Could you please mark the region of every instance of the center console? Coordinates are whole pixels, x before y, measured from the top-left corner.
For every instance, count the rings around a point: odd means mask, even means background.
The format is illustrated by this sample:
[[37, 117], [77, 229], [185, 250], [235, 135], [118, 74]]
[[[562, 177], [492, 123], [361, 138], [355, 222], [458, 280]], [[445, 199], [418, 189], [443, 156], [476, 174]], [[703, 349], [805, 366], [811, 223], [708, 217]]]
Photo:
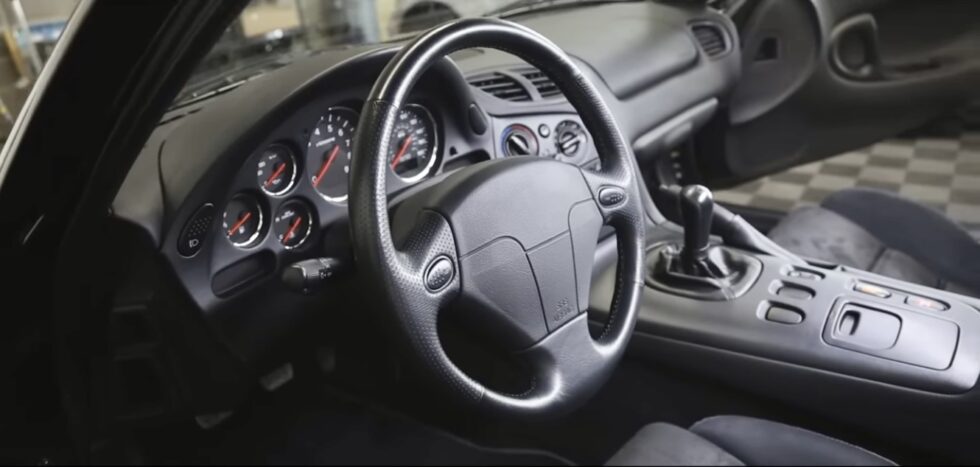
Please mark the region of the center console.
[[[744, 360], [772, 362], [800, 367], [825, 375], [824, 381], [859, 380], [941, 395], [963, 394], [973, 389], [980, 374], [980, 314], [969, 298], [844, 267], [790, 260], [784, 255], [771, 255], [722, 244], [709, 238], [713, 216], [710, 192], [700, 187], [688, 187], [679, 193], [679, 208], [686, 230], [663, 225], [651, 230], [652, 241], [648, 248], [646, 285], [636, 333], [739, 356]], [[593, 309], [603, 313], [616, 277], [608, 272], [597, 279], [590, 302]]]

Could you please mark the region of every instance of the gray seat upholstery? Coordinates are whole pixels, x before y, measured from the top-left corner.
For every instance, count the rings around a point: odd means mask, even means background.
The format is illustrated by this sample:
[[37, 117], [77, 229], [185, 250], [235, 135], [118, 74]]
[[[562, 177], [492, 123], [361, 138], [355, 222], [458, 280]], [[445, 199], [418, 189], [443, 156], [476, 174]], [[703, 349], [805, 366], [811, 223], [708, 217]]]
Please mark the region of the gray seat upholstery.
[[841, 191], [826, 198], [821, 205], [801, 208], [789, 213], [769, 234], [770, 238], [783, 247], [802, 256], [861, 269], [897, 279], [974, 296], [980, 296], [980, 245], [967, 231], [938, 211], [883, 191], [856, 188]]
[[803, 429], [769, 421], [739, 416], [719, 416], [700, 421], [687, 430], [669, 424], [659, 423], [645, 426], [618, 452], [606, 464], [615, 466], [646, 465], [711, 465], [720, 466], [743, 465], [896, 465], [888, 459], [845, 442]]

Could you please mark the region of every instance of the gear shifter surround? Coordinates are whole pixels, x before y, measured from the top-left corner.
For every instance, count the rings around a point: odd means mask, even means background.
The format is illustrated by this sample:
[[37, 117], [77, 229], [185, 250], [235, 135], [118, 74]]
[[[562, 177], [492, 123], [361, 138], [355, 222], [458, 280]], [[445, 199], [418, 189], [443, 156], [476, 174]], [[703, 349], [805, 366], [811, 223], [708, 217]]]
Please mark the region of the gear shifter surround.
[[651, 261], [648, 265], [650, 273], [647, 278], [647, 285], [675, 294], [706, 300], [732, 300], [745, 293], [754, 283], [761, 272], [761, 262], [748, 254], [723, 246], [713, 246], [709, 243], [714, 210], [714, 202], [710, 189], [700, 185], [691, 185], [683, 188], [678, 199], [679, 208], [684, 226], [684, 245], [680, 248], [673, 244], [664, 244], [654, 248], [649, 257]]

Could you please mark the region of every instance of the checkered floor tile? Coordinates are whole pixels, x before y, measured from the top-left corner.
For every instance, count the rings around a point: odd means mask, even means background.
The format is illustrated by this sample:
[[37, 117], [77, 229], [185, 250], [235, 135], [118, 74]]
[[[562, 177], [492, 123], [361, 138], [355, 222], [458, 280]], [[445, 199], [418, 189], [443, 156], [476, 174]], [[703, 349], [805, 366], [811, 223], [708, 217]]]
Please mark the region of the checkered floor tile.
[[925, 138], [888, 140], [861, 150], [840, 155], [826, 160], [797, 167], [727, 190], [717, 191], [716, 200], [726, 203], [763, 208], [786, 212], [801, 205], [818, 204], [828, 195], [839, 190], [852, 187], [870, 187], [894, 192], [942, 211], [974, 232], [980, 233], [980, 131], [964, 132], [959, 138]]

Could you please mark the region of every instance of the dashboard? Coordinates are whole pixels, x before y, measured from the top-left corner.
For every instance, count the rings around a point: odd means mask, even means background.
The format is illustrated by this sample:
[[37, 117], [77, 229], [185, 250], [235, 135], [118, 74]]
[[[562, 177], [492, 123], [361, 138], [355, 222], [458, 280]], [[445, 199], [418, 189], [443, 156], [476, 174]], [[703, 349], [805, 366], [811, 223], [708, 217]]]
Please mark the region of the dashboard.
[[[241, 276], [239, 271], [224, 272], [240, 259], [258, 251], [269, 251], [277, 255], [314, 249], [320, 234], [346, 218], [353, 140], [358, 130], [360, 100], [335, 100], [309, 105], [268, 137], [269, 142], [248, 156], [229, 186], [230, 198], [219, 205], [206, 203], [185, 224], [177, 242], [178, 253], [186, 259], [195, 258], [209, 242], [213, 268], [212, 289], [217, 296], [224, 296], [248, 284], [247, 279], [225, 281], [226, 275]], [[459, 141], [489, 131], [483, 127], [486, 117], [468, 112], [469, 125], [459, 126], [449, 124], [453, 99], [419, 93], [398, 114], [387, 157], [389, 166], [388, 183], [390, 193], [395, 194], [464, 166], [497, 157], [547, 157], [582, 166], [597, 163], [597, 154], [581, 121], [575, 114], [532, 115], [494, 122], [502, 128], [485, 141], [490, 147], [467, 147], [463, 154]], [[214, 216], [218, 217], [221, 229], [217, 232], [210, 228]]]
[[[370, 293], [370, 285], [358, 284], [348, 225], [347, 189], [353, 139], [359, 130], [359, 111], [375, 80], [400, 44], [376, 44], [323, 51], [249, 81], [229, 92], [170, 111], [147, 143], [113, 203], [113, 215], [137, 228], [158, 253], [167, 276], [189, 307], [237, 360], [252, 368], [274, 368], [299, 328], [325, 313], [355, 312], [364, 305], [354, 293]], [[703, 6], [629, 2], [565, 9], [522, 17], [520, 22], [540, 32], [568, 51], [596, 84], [643, 164], [642, 155], [663, 144], [663, 139], [706, 123], [721, 97], [734, 86], [740, 63], [733, 24], [722, 15]], [[400, 112], [388, 154], [388, 189], [391, 208], [460, 168], [503, 157], [549, 157], [588, 169], [597, 167], [598, 155], [582, 120], [549, 79], [529, 65], [494, 49], [473, 49], [452, 54], [426, 71]], [[691, 27], [709, 23], [727, 40], [728, 50], [724, 55], [706, 55]], [[599, 39], [589, 39], [576, 31], [599, 24], [620, 24]], [[297, 286], [288, 273], [313, 264], [312, 275]]]

